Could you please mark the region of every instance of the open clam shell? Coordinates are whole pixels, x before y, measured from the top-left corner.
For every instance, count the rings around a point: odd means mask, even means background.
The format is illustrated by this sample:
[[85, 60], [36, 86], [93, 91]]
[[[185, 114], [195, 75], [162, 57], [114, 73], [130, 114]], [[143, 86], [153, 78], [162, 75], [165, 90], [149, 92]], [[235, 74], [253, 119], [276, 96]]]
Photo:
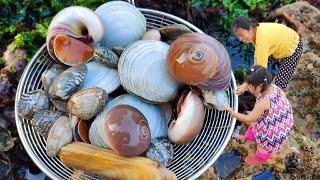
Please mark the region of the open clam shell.
[[33, 116], [36, 111], [42, 110], [49, 109], [49, 99], [48, 97], [43, 90], [36, 90], [22, 95], [19, 101], [17, 110], [20, 116], [26, 119], [32, 119]]
[[112, 48], [113, 47], [125, 47], [131, 43], [141, 39], [142, 35], [146, 32], [146, 20], [142, 13], [134, 6], [126, 2], [120, 1], [111, 1], [104, 4], [98, 7], [95, 11], [102, 21], [105, 32], [101, 44], [102, 47]]
[[120, 86], [120, 81], [118, 73], [119, 72], [115, 69], [110, 68], [101, 63], [96, 61], [93, 61], [86, 64], [88, 71], [84, 80], [82, 84], [81, 85], [81, 89], [92, 87], [98, 87], [104, 89], [107, 94], [109, 94], [115, 90]]
[[85, 7], [75, 6], [71, 6], [73, 7], [68, 7], [60, 11], [52, 20], [48, 29], [47, 37], [46, 41], [49, 54], [54, 60], [59, 61], [67, 65], [72, 66], [79, 65], [91, 59], [93, 55], [94, 50], [94, 46], [97, 46], [102, 38], [104, 33], [103, 27], [99, 17], [90, 9]]
[[90, 135], [96, 128], [97, 132], [90, 136], [90, 142], [95, 143], [94, 139], [98, 138], [102, 140], [107, 146], [102, 147], [108, 147], [112, 149], [117, 153], [124, 156], [136, 156], [142, 154], [147, 148], [150, 142], [151, 136], [150, 130], [147, 122], [145, 118], [141, 112], [137, 109], [131, 106], [127, 105], [117, 105], [109, 110], [101, 113], [95, 119], [90, 129]]
[[166, 57], [169, 45], [160, 41], [144, 40], [140, 40], [128, 46], [122, 54], [119, 61], [118, 68], [121, 83], [125, 89], [149, 101], [160, 103], [167, 102], [175, 98], [178, 92], [179, 83], [171, 77], [166, 67]]

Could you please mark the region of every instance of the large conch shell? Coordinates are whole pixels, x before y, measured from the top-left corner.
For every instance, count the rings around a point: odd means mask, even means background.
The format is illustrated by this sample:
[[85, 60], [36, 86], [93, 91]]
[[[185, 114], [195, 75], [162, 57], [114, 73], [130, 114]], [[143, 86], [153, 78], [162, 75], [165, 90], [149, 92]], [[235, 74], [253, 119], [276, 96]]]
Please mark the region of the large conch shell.
[[54, 60], [59, 61], [67, 65], [72, 66], [79, 65], [91, 59], [93, 55], [94, 51], [94, 46], [98, 46], [101, 39], [102, 39], [104, 32], [103, 26], [99, 18], [91, 9], [85, 7], [75, 6], [71, 6], [73, 7], [68, 7], [62, 10], [57, 14], [55, 16], [51, 22], [48, 31], [46, 42], [48, 51], [50, 55]]
[[230, 59], [228, 53], [222, 44], [212, 37], [205, 34], [199, 33], [189, 33], [181, 36], [171, 44], [167, 57], [167, 66], [170, 73], [175, 79], [186, 84], [195, 85], [201, 89], [222, 91], [226, 89], [231, 79], [231, 64]]
[[125, 156], [137, 156], [145, 152], [147, 148], [150, 143], [151, 137], [150, 129], [146, 120], [142, 113], [134, 107], [127, 105], [117, 105], [109, 110], [99, 114], [92, 123], [89, 133], [90, 142], [95, 145], [104, 147], [108, 147], [115, 151], [117, 154]]
[[146, 40], [141, 40], [131, 44], [125, 49], [120, 58], [118, 66], [118, 69], [121, 83], [125, 89], [149, 101], [161, 103], [170, 101], [176, 97], [178, 91], [179, 83], [171, 77], [166, 67], [166, 57], [169, 47], [167, 44], [160, 41]]
[[167, 137], [168, 131], [167, 122], [166, 117], [164, 113], [158, 105], [149, 104], [144, 102], [140, 100], [135, 96], [133, 95], [125, 94], [115, 98], [108, 102], [107, 103], [105, 108], [104, 111], [106, 111], [117, 105], [123, 104], [124, 105], [129, 105], [139, 110], [145, 117], [148, 122], [151, 133], [151, 139], [152, 139], [160, 137]]
[[102, 21], [105, 32], [101, 44], [101, 46], [109, 48], [118, 47], [125, 47], [131, 43], [136, 41], [140, 39], [146, 31], [146, 20], [142, 13], [134, 6], [126, 2], [120, 1], [111, 1], [113, 2], [108, 2], [98, 7], [95, 11]]
[[176, 179], [175, 175], [170, 171], [167, 170], [160, 166], [155, 162], [150, 159], [143, 157], [130, 157], [130, 158], [117, 155], [117, 154], [110, 150], [96, 147], [89, 144], [74, 142], [63, 147], [60, 152], [59, 156], [63, 164], [67, 165], [66, 166], [107, 177], [111, 179], [134, 180], [145, 180]]
[[187, 92], [189, 93], [184, 92], [184, 93], [180, 98], [178, 104], [178, 111], [177, 109], [178, 116], [177, 120], [172, 121], [169, 127], [168, 133], [169, 139], [173, 142], [177, 144], [186, 144], [195, 139], [200, 132], [202, 128], [204, 123], [205, 113], [204, 106], [201, 99], [200, 99], [198, 95], [191, 91]]

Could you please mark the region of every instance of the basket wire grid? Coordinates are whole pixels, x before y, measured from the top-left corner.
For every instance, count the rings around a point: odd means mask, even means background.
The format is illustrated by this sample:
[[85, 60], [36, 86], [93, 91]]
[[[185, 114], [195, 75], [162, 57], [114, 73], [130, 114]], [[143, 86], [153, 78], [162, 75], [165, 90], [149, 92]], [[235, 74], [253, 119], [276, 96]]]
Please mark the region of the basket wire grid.
[[[168, 168], [174, 172], [178, 179], [194, 179], [198, 177], [208, 168], [212, 165], [222, 152], [226, 146], [231, 136], [236, 122], [227, 111], [219, 111], [212, 109], [205, 109], [205, 121], [204, 126], [200, 134], [193, 141], [186, 145], [174, 145], [174, 158], [171, 164]], [[69, 179], [75, 171], [67, 167], [56, 157], [48, 157], [45, 151], [45, 140], [35, 129], [28, 120], [19, 117], [17, 111], [15, 111], [16, 124], [21, 141], [30, 157], [43, 172], [52, 179]], [[17, 109], [17, 103], [22, 95], [31, 91], [38, 89], [43, 89], [41, 81], [41, 74], [53, 64], [44, 44], [33, 57], [26, 68], [19, 83], [16, 95], [16, 100], [15, 109]], [[154, 10], [138, 8], [147, 19], [147, 29], [157, 29], [163, 26], [177, 23], [186, 25], [193, 31], [203, 33], [201, 30], [184, 20], [170, 14]], [[232, 79], [227, 91], [230, 101], [230, 106], [237, 111], [238, 107], [238, 99], [234, 92], [236, 85], [234, 76], [232, 72]], [[91, 174], [85, 173], [79, 179], [99, 179], [99, 176]]]

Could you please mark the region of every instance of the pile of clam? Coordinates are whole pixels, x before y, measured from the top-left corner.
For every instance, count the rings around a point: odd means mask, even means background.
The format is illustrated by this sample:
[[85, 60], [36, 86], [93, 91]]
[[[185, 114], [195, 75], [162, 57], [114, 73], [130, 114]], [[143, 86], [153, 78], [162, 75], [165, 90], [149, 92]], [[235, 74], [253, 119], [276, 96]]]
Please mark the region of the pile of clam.
[[[139, 10], [130, 4], [122, 1], [112, 1], [102, 5], [94, 11], [84, 7], [73, 6], [64, 9], [55, 16], [50, 25], [47, 36], [47, 49], [54, 64], [42, 74], [42, 89], [29, 92], [21, 97], [18, 106], [19, 115], [23, 118], [29, 119], [31, 123], [46, 140], [46, 153], [52, 157], [58, 155], [63, 159], [63, 147], [75, 141], [91, 144], [94, 152], [94, 147], [109, 149], [114, 153], [121, 156], [145, 156], [155, 161], [165, 167], [169, 166], [174, 156], [173, 144], [187, 144], [197, 137], [203, 127], [205, 115], [205, 107], [224, 110], [223, 106], [229, 99], [225, 90], [228, 86], [231, 78], [231, 68], [228, 53], [221, 43], [206, 34], [194, 33], [186, 26], [178, 24], [147, 30], [147, 23], [145, 18]], [[63, 161], [77, 169], [83, 166]], [[108, 174], [101, 174], [114, 178]]]

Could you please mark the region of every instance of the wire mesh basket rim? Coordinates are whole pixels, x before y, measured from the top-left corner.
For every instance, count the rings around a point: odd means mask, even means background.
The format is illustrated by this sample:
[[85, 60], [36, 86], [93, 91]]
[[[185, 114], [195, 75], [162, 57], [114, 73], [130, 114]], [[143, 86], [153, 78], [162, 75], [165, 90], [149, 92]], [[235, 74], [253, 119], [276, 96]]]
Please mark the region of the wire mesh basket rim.
[[[45, 50], [46, 46], [45, 43], [35, 54], [30, 61], [22, 74], [21, 79], [18, 85], [16, 94], [15, 103], [15, 114], [16, 124], [18, 131], [19, 136], [24, 147], [30, 157], [33, 161], [49, 178], [54, 179], [59, 179], [48, 169], [47, 169], [43, 162], [35, 155], [28, 142], [29, 141], [24, 133], [22, 125], [22, 121], [20, 119], [16, 110], [17, 108], [17, 103], [21, 95], [23, 90], [23, 86], [27, 81], [26, 77], [29, 71], [31, 71], [32, 66], [38, 59], [40, 54]], [[173, 20], [187, 26], [194, 31], [198, 32], [203, 33], [201, 30], [192, 24], [174, 15], [159, 11], [155, 10], [142, 8], [137, 8], [143, 13], [147, 13], [155, 16], [156, 17], [162, 17], [163, 20]], [[189, 178], [194, 179], [198, 177], [205, 172], [206, 169], [213, 165], [213, 164], [222, 152], [227, 145], [230, 138], [236, 122], [235, 118], [232, 118], [232, 122], [229, 130], [224, 142], [217, 151], [216, 155], [206, 164], [202, 166], [200, 170], [199, 170]], [[234, 91], [231, 92], [234, 97], [234, 102], [232, 106], [237, 112], [238, 109], [238, 97], [234, 93]], [[231, 74], [232, 76], [230, 84], [233, 89], [236, 87], [235, 76], [234, 78], [233, 71]]]

